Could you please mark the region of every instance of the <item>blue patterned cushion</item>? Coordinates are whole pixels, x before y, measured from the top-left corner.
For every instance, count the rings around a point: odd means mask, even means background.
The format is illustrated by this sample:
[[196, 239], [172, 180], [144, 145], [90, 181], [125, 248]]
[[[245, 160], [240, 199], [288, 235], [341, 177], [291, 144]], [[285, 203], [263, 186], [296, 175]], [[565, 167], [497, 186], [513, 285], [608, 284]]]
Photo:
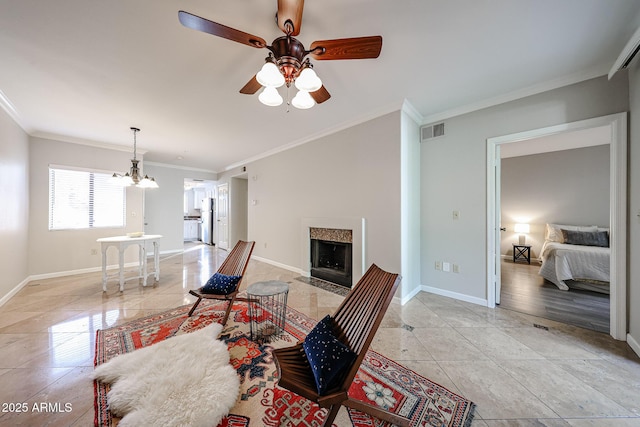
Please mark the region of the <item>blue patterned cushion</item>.
[[230, 294], [236, 290], [238, 284], [243, 276], [232, 276], [226, 275], [219, 273], [215, 273], [206, 283], [201, 289], [201, 292], [206, 293], [224, 295]]
[[334, 386], [334, 380], [339, 380], [344, 369], [348, 368], [356, 358], [356, 354], [334, 336], [333, 331], [333, 320], [328, 314], [312, 329], [303, 342], [303, 347], [313, 373], [319, 395], [322, 395]]

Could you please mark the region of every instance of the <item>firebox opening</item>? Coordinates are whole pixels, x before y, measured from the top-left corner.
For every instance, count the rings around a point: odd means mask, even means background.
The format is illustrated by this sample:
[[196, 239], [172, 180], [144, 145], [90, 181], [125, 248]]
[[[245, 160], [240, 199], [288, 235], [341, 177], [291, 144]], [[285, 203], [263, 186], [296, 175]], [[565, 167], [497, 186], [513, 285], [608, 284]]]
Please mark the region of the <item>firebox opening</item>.
[[317, 239], [311, 239], [311, 276], [351, 288], [352, 284], [352, 244], [348, 243], [328, 241]]

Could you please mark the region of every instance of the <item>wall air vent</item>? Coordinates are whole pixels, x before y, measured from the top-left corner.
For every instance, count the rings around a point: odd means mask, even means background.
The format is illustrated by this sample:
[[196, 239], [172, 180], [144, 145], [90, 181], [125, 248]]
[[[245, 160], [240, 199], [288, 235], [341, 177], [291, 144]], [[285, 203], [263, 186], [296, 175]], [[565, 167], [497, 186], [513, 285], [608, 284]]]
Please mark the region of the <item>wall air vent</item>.
[[638, 28], [622, 50], [616, 61], [610, 71], [608, 75], [609, 81], [615, 73], [623, 69], [627, 68], [632, 61], [636, 55], [640, 50], [640, 28]]
[[444, 123], [437, 123], [439, 124], [434, 124], [426, 126], [421, 127], [421, 142], [431, 139], [443, 136], [445, 135]]

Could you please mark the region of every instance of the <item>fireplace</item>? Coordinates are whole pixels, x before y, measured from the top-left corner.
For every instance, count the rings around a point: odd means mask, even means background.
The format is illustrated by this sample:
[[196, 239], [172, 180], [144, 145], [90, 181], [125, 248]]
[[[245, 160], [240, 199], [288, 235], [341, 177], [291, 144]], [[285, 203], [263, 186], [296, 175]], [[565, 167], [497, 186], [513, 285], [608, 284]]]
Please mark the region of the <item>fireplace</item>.
[[343, 230], [311, 228], [310, 235], [311, 276], [350, 288], [352, 285], [352, 236], [351, 230]]

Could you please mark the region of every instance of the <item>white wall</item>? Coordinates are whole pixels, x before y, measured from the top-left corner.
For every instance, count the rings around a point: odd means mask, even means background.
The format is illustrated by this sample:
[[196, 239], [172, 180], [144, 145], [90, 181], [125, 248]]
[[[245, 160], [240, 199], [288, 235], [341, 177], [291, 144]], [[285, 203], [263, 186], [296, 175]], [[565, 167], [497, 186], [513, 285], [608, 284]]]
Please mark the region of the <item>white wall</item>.
[[421, 290], [420, 275], [420, 196], [420, 129], [418, 124], [404, 109], [401, 114], [401, 204], [401, 271], [402, 277], [400, 299], [403, 304]]
[[[126, 226], [122, 228], [105, 228], [86, 230], [70, 230], [48, 231], [49, 189], [49, 164], [81, 167], [109, 172], [118, 171], [123, 172], [129, 169], [131, 155], [127, 152], [32, 137], [30, 141], [30, 185], [29, 268], [31, 276], [78, 272], [85, 269], [98, 268], [102, 266], [100, 246], [95, 240], [102, 237], [122, 235], [130, 232], [143, 230], [143, 190], [133, 187], [127, 188], [126, 205]], [[137, 247], [129, 247], [125, 253], [125, 263], [134, 262], [138, 260]], [[109, 266], [117, 264], [117, 251], [112, 249], [107, 253]], [[91, 250], [97, 250], [97, 254], [92, 254]]]
[[[627, 78], [618, 78], [608, 82], [605, 76], [445, 120], [446, 136], [421, 144], [421, 204], [422, 232], [421, 236], [422, 284], [438, 292], [465, 297], [480, 302], [487, 300], [486, 184], [486, 150], [487, 138], [627, 111], [629, 106]], [[434, 265], [437, 260], [460, 264], [460, 274], [436, 271]], [[460, 218], [455, 221], [451, 215], [454, 210], [460, 211]]]
[[28, 258], [29, 214], [30, 210], [29, 201], [29, 144], [27, 135], [0, 107], [0, 278], [0, 306], [12, 295], [12, 291], [23, 285], [28, 277]]
[[[398, 111], [318, 139], [246, 165], [248, 177], [248, 200], [256, 200], [256, 204], [248, 206], [249, 239], [256, 241], [254, 255], [297, 269], [301, 268], [301, 226], [303, 218], [366, 218], [366, 241], [367, 265], [374, 263], [389, 271], [400, 272], [400, 112]], [[223, 180], [239, 172], [235, 170], [226, 173], [219, 179]]]
[[531, 252], [532, 257], [538, 257], [544, 240], [545, 223], [580, 225], [596, 225], [600, 227], [609, 227], [609, 198], [610, 149], [609, 144], [582, 148], [501, 159], [501, 225], [508, 230], [502, 232], [500, 254], [512, 254], [512, 243], [518, 243], [518, 234], [514, 230], [515, 223], [522, 222], [529, 223], [531, 230], [526, 236], [526, 243], [532, 245]]
[[627, 262], [629, 287], [628, 292], [629, 320], [629, 333], [628, 340], [634, 347], [635, 352], [640, 354], [640, 261], [640, 212], [640, 65], [637, 58], [635, 62], [628, 72], [630, 88], [629, 94], [630, 102], [630, 140], [628, 156], [629, 167], [628, 186], [629, 201], [628, 232], [629, 249]]
[[184, 178], [201, 179], [214, 181], [218, 178], [216, 173], [184, 168], [169, 167], [165, 165], [153, 163], [144, 163], [144, 169], [145, 173], [155, 178], [159, 188], [146, 190], [145, 199], [144, 231], [148, 234], [159, 234], [163, 236], [160, 242], [160, 253], [183, 251], [184, 245]]

